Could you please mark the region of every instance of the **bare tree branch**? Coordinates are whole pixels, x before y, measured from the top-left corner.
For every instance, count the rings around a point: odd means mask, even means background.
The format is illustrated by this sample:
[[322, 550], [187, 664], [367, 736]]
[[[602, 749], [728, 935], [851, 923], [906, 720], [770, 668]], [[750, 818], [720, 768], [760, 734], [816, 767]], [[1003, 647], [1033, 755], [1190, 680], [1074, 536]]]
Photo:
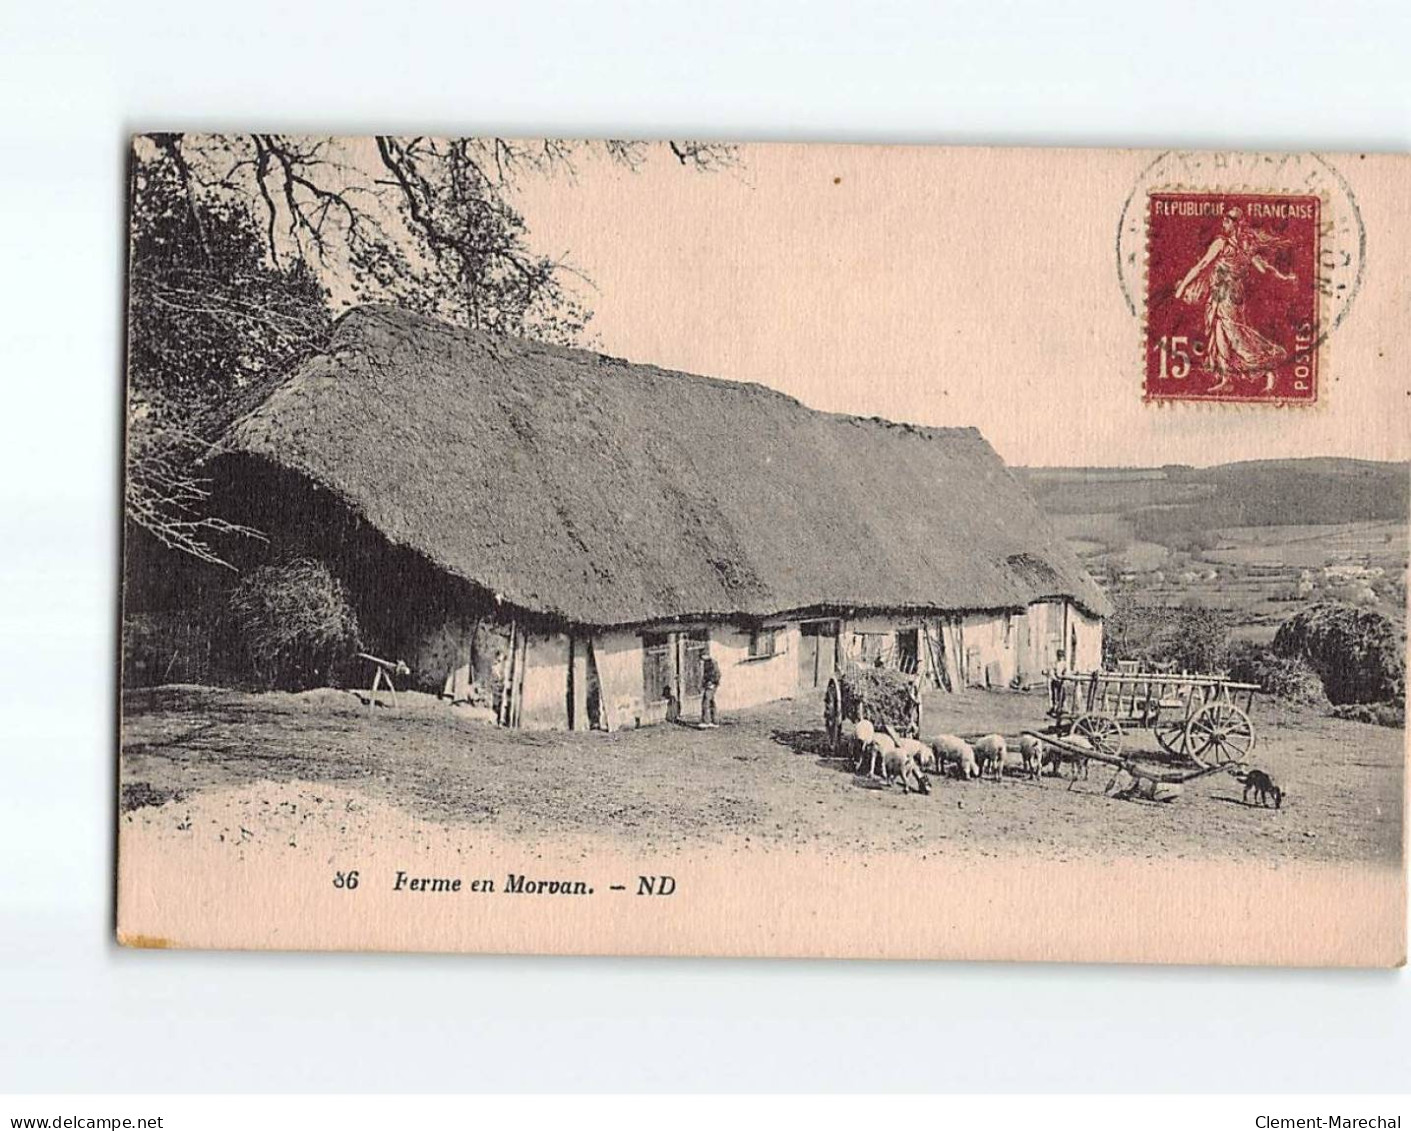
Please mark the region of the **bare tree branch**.
[[165, 544], [207, 561], [226, 565], [215, 539], [260, 534], [211, 513], [209, 483], [198, 468], [207, 443], [244, 403], [325, 341], [331, 319], [328, 287], [337, 287], [339, 300], [391, 302], [486, 330], [566, 343], [579, 341], [591, 316], [574, 284], [592, 284], [566, 257], [537, 252], [515, 203], [517, 187], [528, 177], [576, 177], [580, 162], [595, 156], [634, 171], [667, 151], [679, 166], [705, 171], [730, 167], [736, 160], [734, 148], [685, 140], [658, 147], [647, 142], [376, 137], [374, 157], [335, 139], [244, 132], [224, 135], [153, 135], [134, 169], [129, 372], [135, 407], [129, 422], [128, 516]]

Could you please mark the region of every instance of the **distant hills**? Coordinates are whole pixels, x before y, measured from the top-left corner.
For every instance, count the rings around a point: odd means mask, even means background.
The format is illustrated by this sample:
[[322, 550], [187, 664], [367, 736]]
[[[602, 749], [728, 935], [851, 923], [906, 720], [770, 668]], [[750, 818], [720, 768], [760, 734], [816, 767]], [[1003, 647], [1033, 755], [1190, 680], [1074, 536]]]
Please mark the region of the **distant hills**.
[[1165, 543], [1169, 535], [1221, 527], [1322, 525], [1371, 521], [1407, 521], [1411, 502], [1411, 464], [1320, 457], [1305, 459], [1236, 462], [1205, 468], [1171, 465], [1155, 468], [1013, 468], [1050, 515], [1115, 515], [1129, 521], [1139, 538]]

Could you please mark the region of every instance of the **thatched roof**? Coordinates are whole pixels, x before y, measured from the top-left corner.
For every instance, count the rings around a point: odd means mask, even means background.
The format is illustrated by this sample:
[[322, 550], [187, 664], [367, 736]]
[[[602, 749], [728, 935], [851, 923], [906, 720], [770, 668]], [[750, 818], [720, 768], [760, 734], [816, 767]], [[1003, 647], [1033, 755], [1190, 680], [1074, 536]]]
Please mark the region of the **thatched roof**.
[[675, 617], [755, 617], [812, 608], [963, 610], [1018, 608], [1039, 597], [1066, 596], [1103, 615], [1108, 603], [1020, 484], [976, 430], [926, 428], [818, 412], [763, 386], [685, 375], [589, 353], [466, 331], [393, 308], [362, 308], [343, 317], [326, 354], [313, 358], [229, 431], [216, 450], [266, 458], [334, 492], [390, 540], [521, 608], [584, 624], [628, 625]]

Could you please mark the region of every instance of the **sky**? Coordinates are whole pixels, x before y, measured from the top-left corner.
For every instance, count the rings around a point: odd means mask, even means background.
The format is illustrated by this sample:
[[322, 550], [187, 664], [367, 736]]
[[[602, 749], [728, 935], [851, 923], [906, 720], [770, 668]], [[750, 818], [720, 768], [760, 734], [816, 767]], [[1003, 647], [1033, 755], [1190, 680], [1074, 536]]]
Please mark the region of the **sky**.
[[1152, 154], [1120, 151], [753, 145], [740, 148], [738, 169], [706, 174], [682, 168], [662, 149], [635, 173], [595, 158], [581, 162], [575, 175], [527, 183], [516, 198], [539, 249], [566, 258], [592, 281], [592, 345], [604, 353], [700, 374], [763, 383], [819, 409], [929, 424], [978, 426], [1008, 462], [1029, 465], [1148, 465], [1336, 455], [1395, 460], [1411, 457], [1408, 366], [1393, 342], [1410, 312], [1402, 271], [1411, 249], [1402, 193], [1406, 159], [1338, 157], [1369, 234], [1362, 288], [1324, 349], [1324, 387], [1317, 407], [1146, 405], [1141, 400], [1143, 335], [1118, 278], [1116, 240], [1121, 210]]

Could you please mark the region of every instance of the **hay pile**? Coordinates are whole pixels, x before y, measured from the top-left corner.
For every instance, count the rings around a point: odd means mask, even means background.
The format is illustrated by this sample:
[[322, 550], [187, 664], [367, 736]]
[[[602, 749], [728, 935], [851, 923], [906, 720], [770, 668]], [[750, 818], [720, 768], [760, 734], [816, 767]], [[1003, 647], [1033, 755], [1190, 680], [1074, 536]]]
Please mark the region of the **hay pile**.
[[918, 688], [916, 679], [894, 670], [872, 667], [850, 666], [839, 675], [842, 694], [843, 717], [856, 721], [864, 713], [877, 726], [889, 725], [900, 731], [912, 725]]
[[232, 642], [243, 660], [244, 671], [267, 687], [299, 691], [337, 681], [333, 678], [361, 644], [358, 622], [344, 586], [321, 562], [299, 557], [281, 564], [261, 566], [247, 573], [229, 596], [227, 615]]

